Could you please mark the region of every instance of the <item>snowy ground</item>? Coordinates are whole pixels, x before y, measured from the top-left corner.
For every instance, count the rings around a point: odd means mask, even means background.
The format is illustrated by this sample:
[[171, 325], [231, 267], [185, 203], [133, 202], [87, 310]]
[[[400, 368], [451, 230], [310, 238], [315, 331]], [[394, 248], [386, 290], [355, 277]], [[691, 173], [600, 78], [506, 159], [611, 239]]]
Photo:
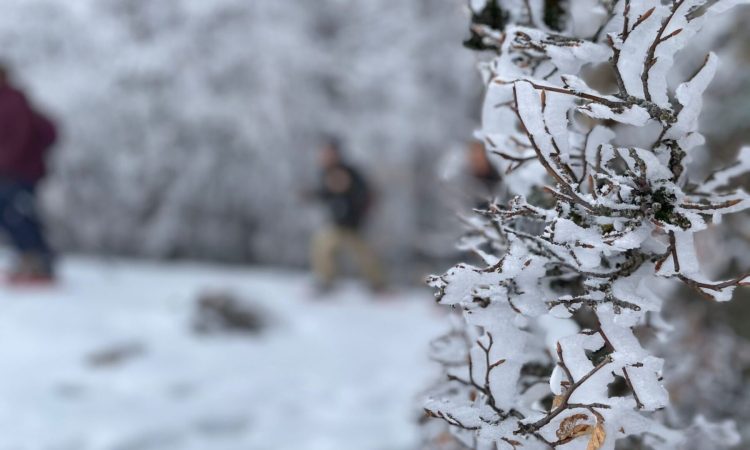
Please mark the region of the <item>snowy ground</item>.
[[[396, 294], [376, 302], [352, 284], [344, 287], [327, 300], [312, 298], [306, 275], [300, 274], [207, 267], [74, 260], [65, 262], [62, 284], [54, 289], [0, 289], [0, 450], [287, 450], [412, 450], [418, 441], [415, 423], [419, 410], [419, 392], [435, 372], [424, 356], [427, 342], [444, 328], [445, 321], [434, 308], [427, 290]], [[247, 298], [253, 298], [272, 313], [274, 326], [262, 336], [198, 337], [189, 328], [197, 293], [213, 289], [228, 289]], [[112, 365], [97, 367], [91, 364], [91, 356], [117, 346], [132, 349], [133, 357]]]

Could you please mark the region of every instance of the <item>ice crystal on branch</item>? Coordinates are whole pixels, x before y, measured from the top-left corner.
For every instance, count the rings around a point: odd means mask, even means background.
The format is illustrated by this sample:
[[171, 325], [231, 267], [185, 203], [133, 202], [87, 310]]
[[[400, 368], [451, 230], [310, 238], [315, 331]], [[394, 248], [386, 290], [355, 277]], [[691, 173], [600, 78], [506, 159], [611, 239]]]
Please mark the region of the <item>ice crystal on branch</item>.
[[[436, 344], [436, 358], [446, 366], [446, 382], [426, 405], [427, 414], [446, 422], [460, 441], [474, 449], [613, 449], [620, 439], [657, 449], [681, 448], [684, 436], [697, 433], [715, 437], [715, 448], [735, 444], [736, 435], [698, 420], [688, 434], [675, 428], [656, 412], [669, 406], [669, 397], [662, 380], [663, 361], [645, 350], [633, 330], [648, 326], [661, 333], [667, 328], [660, 316], [662, 301], [650, 288], [659, 277], [684, 283], [712, 301], [728, 301], [736, 287], [750, 284], [748, 274], [717, 283], [703, 275], [694, 246], [694, 235], [724, 216], [750, 207], [750, 199], [744, 191], [727, 187], [730, 180], [750, 169], [750, 148], [741, 151], [737, 162], [703, 180], [687, 180], [685, 168], [691, 150], [705, 141], [697, 128], [703, 95], [719, 64], [711, 53], [696, 73], [673, 89], [667, 82], [676, 54], [693, 39], [707, 20], [747, 0], [631, 0], [592, 2], [591, 19], [601, 18], [601, 25], [594, 35], [581, 35], [574, 28], [553, 32], [543, 19], [551, 1], [508, 1], [471, 3], [475, 19], [489, 7], [502, 10], [502, 27], [493, 28], [490, 21], [475, 21], [472, 30], [478, 48], [495, 50], [495, 59], [482, 65], [487, 87], [481, 135], [488, 150], [500, 159], [515, 197], [506, 204], [493, 204], [480, 213], [471, 243], [486, 264], [483, 268], [463, 263], [429, 281], [437, 291], [438, 302], [461, 310], [467, 325]], [[589, 85], [586, 68], [608, 66], [613, 78], [612, 90], [604, 92]]]

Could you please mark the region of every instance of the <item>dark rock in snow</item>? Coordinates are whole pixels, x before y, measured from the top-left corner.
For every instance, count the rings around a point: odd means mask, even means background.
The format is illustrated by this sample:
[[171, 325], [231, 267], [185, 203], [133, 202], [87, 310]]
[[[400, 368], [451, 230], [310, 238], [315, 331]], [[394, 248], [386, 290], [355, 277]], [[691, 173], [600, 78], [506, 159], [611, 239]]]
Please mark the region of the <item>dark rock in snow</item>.
[[211, 334], [231, 332], [258, 334], [268, 327], [269, 314], [264, 310], [251, 302], [242, 299], [230, 293], [213, 292], [204, 294], [199, 297], [193, 322], [193, 331], [202, 334]]
[[118, 365], [129, 359], [136, 357], [144, 353], [145, 349], [143, 345], [139, 343], [130, 342], [130, 343], [119, 344], [104, 348], [93, 353], [88, 356], [87, 361], [90, 366], [99, 368], [110, 367]]

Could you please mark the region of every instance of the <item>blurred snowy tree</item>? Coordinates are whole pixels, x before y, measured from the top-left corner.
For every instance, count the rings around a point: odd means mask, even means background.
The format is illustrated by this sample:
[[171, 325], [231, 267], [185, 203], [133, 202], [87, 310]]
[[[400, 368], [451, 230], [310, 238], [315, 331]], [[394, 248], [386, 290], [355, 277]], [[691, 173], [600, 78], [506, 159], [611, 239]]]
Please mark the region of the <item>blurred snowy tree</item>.
[[[277, 1], [273, 0], [177, 0], [163, 3], [146, 0], [84, 0], [64, 3], [53, 0], [5, 1], [0, 19], [0, 43], [22, 82], [30, 86], [35, 97], [64, 123], [66, 139], [55, 160], [53, 176], [47, 190], [47, 203], [57, 240], [67, 249], [163, 257], [182, 257], [300, 263], [306, 258], [306, 239], [316, 219], [315, 208], [306, 208], [296, 194], [315, 180], [314, 155], [322, 134], [341, 134], [355, 161], [365, 167], [378, 190], [380, 213], [372, 231], [381, 249], [391, 257], [403, 257], [412, 251], [405, 243], [417, 236], [417, 180], [410, 174], [427, 148], [437, 156], [470, 131], [472, 103], [477, 97], [471, 58], [462, 49], [461, 3], [450, 0]], [[434, 107], [447, 102], [458, 107], [450, 109]]]

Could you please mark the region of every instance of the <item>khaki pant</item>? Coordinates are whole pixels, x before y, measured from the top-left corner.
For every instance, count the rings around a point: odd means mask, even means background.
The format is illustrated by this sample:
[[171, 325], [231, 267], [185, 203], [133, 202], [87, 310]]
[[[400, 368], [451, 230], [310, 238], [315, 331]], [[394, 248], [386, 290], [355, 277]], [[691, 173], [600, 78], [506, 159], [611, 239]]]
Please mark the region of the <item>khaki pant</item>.
[[329, 227], [317, 233], [313, 240], [311, 248], [311, 259], [314, 272], [325, 285], [330, 285], [338, 274], [339, 270], [337, 258], [341, 250], [345, 250], [354, 257], [361, 273], [367, 280], [373, 288], [381, 288], [384, 284], [381, 268], [376, 255], [363, 238], [357, 231], [339, 227]]

